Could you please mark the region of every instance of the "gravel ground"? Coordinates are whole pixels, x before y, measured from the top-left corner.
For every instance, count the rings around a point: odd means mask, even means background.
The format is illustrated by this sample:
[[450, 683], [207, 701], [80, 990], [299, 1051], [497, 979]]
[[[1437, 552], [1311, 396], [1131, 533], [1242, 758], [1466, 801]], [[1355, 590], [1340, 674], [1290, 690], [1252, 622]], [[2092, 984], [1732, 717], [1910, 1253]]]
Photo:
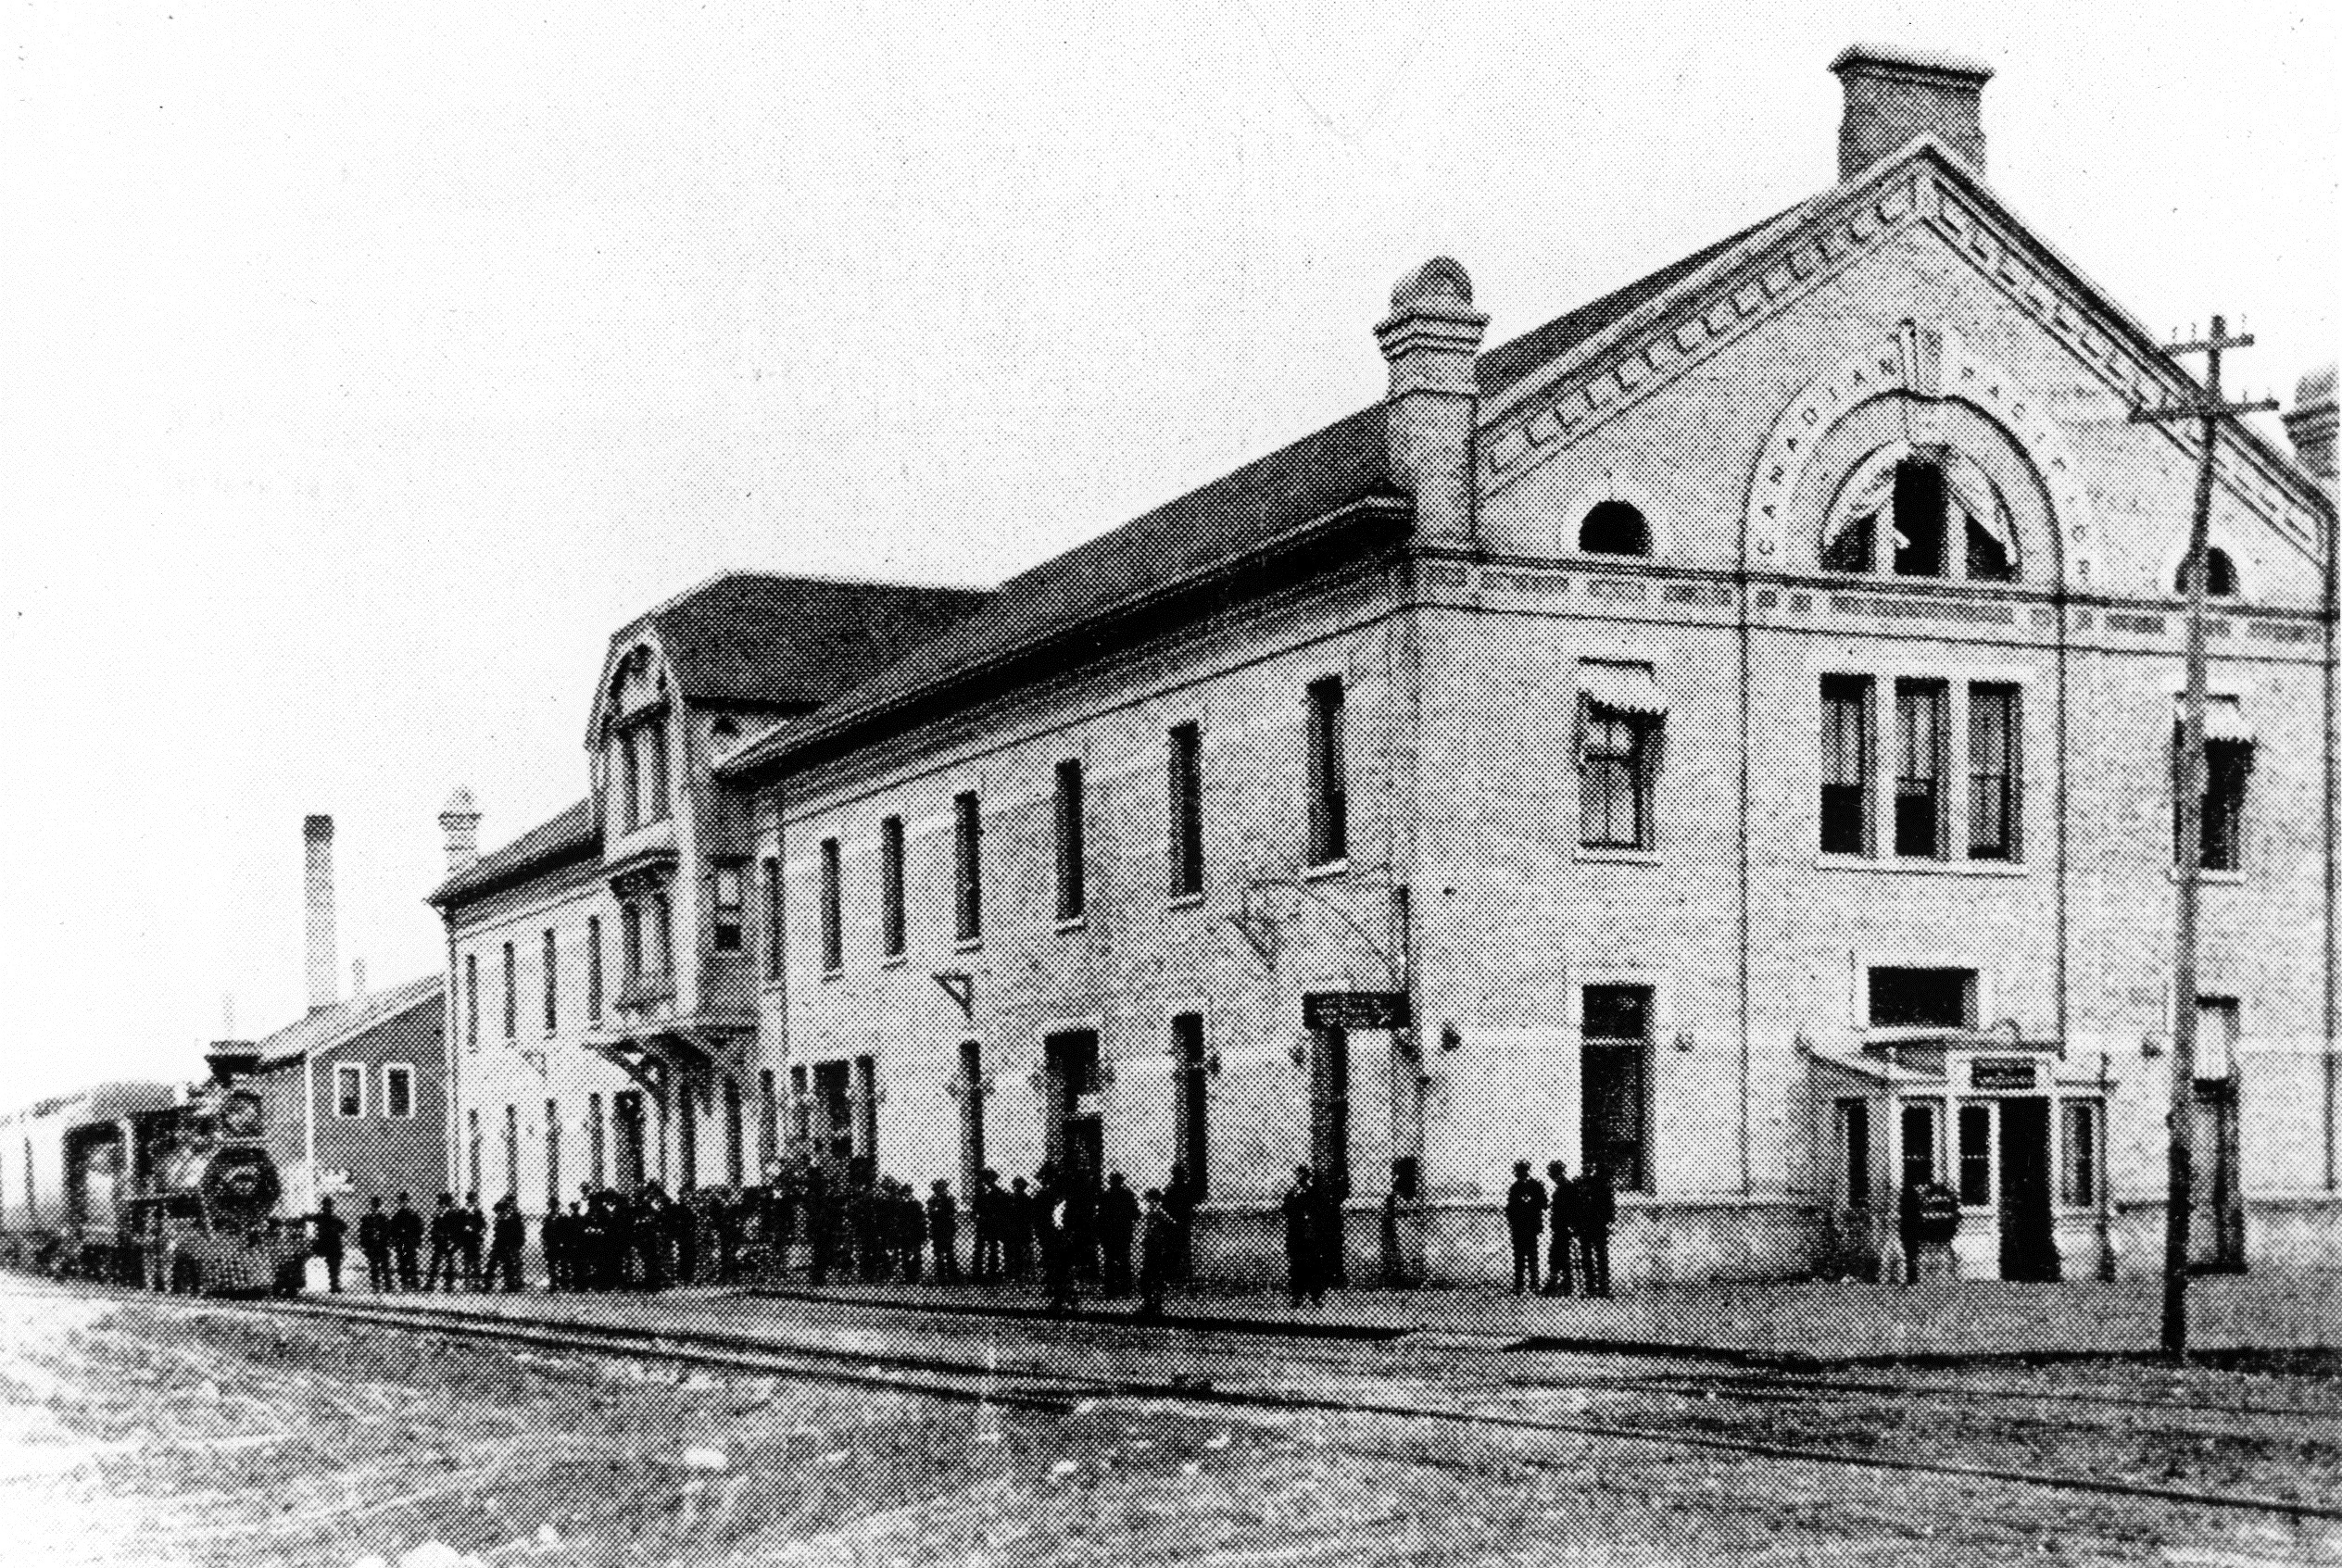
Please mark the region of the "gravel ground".
[[[2159, 1562], [2342, 1563], [2342, 1527], [1950, 1481], [1564, 1436], [1468, 1433], [1391, 1418], [1228, 1411], [1110, 1399], [1057, 1418], [598, 1359], [573, 1360], [311, 1320], [7, 1290], [0, 1298], [0, 1550], [8, 1563], [387, 1564], [523, 1563], [1540, 1563]], [[1305, 1360], [1260, 1362], [1258, 1381], [1335, 1381], [1395, 1398], [1409, 1386], [1514, 1411], [2008, 1461], [2030, 1456], [2096, 1474], [2135, 1473], [2217, 1489], [2341, 1496], [2342, 1384], [2329, 1357], [2239, 1370], [2097, 1365], [1911, 1375], [1974, 1396], [1930, 1395], [1923, 1404], [1786, 1380], [1738, 1387], [1712, 1368], [1546, 1357], [1441, 1363], [1313, 1348]]]

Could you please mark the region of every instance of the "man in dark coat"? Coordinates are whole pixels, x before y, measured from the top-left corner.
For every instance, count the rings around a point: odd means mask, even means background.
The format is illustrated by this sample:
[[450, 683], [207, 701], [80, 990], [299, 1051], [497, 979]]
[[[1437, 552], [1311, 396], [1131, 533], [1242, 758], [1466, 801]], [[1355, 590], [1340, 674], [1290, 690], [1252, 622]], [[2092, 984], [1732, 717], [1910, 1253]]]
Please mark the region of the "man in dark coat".
[[677, 1198], [667, 1206], [663, 1214], [669, 1248], [674, 1263], [675, 1283], [685, 1286], [698, 1283], [699, 1245], [704, 1196], [693, 1181], [683, 1182]]
[[1075, 1249], [1073, 1244], [1076, 1199], [1070, 1185], [1062, 1179], [1046, 1161], [1038, 1171], [1033, 1200], [1034, 1234], [1039, 1246], [1045, 1281], [1048, 1310], [1053, 1314], [1069, 1316], [1077, 1311]]
[[421, 1289], [420, 1257], [425, 1228], [422, 1216], [412, 1208], [410, 1194], [400, 1192], [389, 1221], [389, 1237], [396, 1262], [399, 1288], [411, 1292]]
[[588, 1188], [582, 1205], [573, 1203], [573, 1213], [576, 1215], [571, 1234], [571, 1249], [575, 1261], [572, 1270], [580, 1288], [598, 1291], [610, 1289], [612, 1284], [611, 1270], [611, 1223], [608, 1202], [603, 1193]]
[[459, 1217], [459, 1243], [467, 1286], [475, 1291], [482, 1288], [482, 1262], [488, 1227], [486, 1215], [481, 1208], [478, 1193], [468, 1193]]
[[1132, 1248], [1140, 1220], [1141, 1207], [1139, 1198], [1128, 1186], [1122, 1172], [1113, 1172], [1097, 1206], [1097, 1227], [1101, 1256], [1102, 1295], [1111, 1298], [1128, 1296], [1132, 1288]]
[[497, 1201], [491, 1228], [484, 1288], [495, 1289], [499, 1279], [506, 1293], [516, 1293], [522, 1289], [522, 1261], [524, 1243], [524, 1220], [514, 1198], [507, 1195]]
[[982, 1281], [997, 1279], [1004, 1273], [1003, 1240], [1005, 1198], [997, 1172], [988, 1168], [979, 1173], [977, 1185], [970, 1203], [975, 1232], [975, 1244], [969, 1273], [972, 1279]]
[[1004, 1196], [1001, 1204], [1002, 1239], [1007, 1274], [1011, 1279], [1023, 1280], [1032, 1273], [1035, 1223], [1035, 1200], [1025, 1177], [1013, 1177], [1010, 1192]]
[[957, 1284], [959, 1279], [956, 1247], [958, 1224], [958, 1205], [951, 1193], [948, 1180], [934, 1180], [925, 1206], [927, 1237], [933, 1258], [935, 1281], [939, 1285]]
[[1192, 1276], [1193, 1221], [1199, 1199], [1196, 1181], [1184, 1162], [1174, 1161], [1167, 1185], [1163, 1190], [1163, 1204], [1171, 1225], [1170, 1245], [1172, 1249], [1167, 1278], [1183, 1283]]
[[451, 1194], [442, 1193], [438, 1198], [436, 1209], [430, 1223], [431, 1255], [424, 1288], [452, 1293], [456, 1290], [461, 1262], [464, 1219]]
[[815, 1163], [807, 1168], [802, 1197], [804, 1222], [808, 1241], [810, 1284], [818, 1288], [825, 1285], [833, 1253], [837, 1223], [837, 1207], [825, 1166]]
[[1138, 1285], [1140, 1301], [1138, 1316], [1142, 1320], [1159, 1319], [1163, 1314], [1166, 1289], [1177, 1259], [1177, 1223], [1169, 1213], [1162, 1191], [1151, 1188], [1145, 1194], [1140, 1233]]
[[1550, 1161], [1547, 1171], [1552, 1197], [1549, 1217], [1550, 1234], [1546, 1294], [1568, 1297], [1574, 1293], [1572, 1255], [1579, 1225], [1580, 1190], [1562, 1161]]
[[384, 1212], [382, 1198], [373, 1195], [369, 1201], [369, 1209], [358, 1223], [358, 1240], [359, 1248], [367, 1262], [369, 1288], [379, 1293], [388, 1293], [396, 1287], [391, 1261], [392, 1248], [389, 1217]]
[[737, 1284], [739, 1276], [739, 1261], [746, 1205], [740, 1197], [728, 1185], [712, 1189], [709, 1196], [707, 1210], [708, 1226], [716, 1248], [718, 1281], [725, 1286]]
[[1545, 1186], [1530, 1173], [1530, 1163], [1525, 1160], [1515, 1162], [1514, 1178], [1506, 1193], [1505, 1215], [1512, 1253], [1512, 1290], [1515, 1295], [1537, 1292], [1541, 1286], [1540, 1248], [1549, 1200]]
[[562, 1208], [556, 1196], [540, 1223], [540, 1245], [545, 1259], [547, 1274], [546, 1290], [549, 1294], [576, 1288], [573, 1273], [574, 1262], [572, 1238], [573, 1235], [573, 1214]]
[[330, 1293], [341, 1293], [341, 1272], [345, 1257], [347, 1224], [336, 1212], [332, 1198], [321, 1198], [316, 1213], [308, 1217], [308, 1222], [313, 1251], [325, 1262]]
[[1322, 1268], [1322, 1205], [1317, 1183], [1309, 1166], [1296, 1166], [1294, 1179], [1279, 1201], [1283, 1223], [1291, 1307], [1298, 1309], [1306, 1296], [1316, 1306], [1324, 1303], [1325, 1285]]
[[1609, 1277], [1609, 1240], [1616, 1211], [1615, 1197], [1606, 1172], [1598, 1163], [1587, 1166], [1578, 1184], [1578, 1207], [1580, 1248], [1588, 1297], [1606, 1298], [1611, 1294]]

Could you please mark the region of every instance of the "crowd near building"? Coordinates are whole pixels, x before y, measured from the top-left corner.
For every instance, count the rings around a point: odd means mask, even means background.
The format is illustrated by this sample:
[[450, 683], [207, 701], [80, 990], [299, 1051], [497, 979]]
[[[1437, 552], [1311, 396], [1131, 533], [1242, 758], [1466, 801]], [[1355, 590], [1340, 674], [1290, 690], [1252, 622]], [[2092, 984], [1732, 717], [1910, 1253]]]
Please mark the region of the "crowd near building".
[[[446, 804], [445, 977], [313, 1017], [265, 1050], [319, 1132], [305, 1169], [356, 1169], [323, 1130], [355, 1113], [445, 1130], [424, 1185], [543, 1215], [604, 1188], [675, 1203], [799, 1173], [973, 1194], [990, 1173], [1180, 1192], [1197, 1275], [1281, 1279], [1298, 1165], [1322, 1200], [1332, 1277], [1503, 1283], [1515, 1164], [1602, 1177], [1617, 1285], [1882, 1269], [1905, 1194], [1933, 1183], [1958, 1198], [1957, 1266], [1968, 1277], [2087, 1278], [2159, 1267], [2174, 1006], [2175, 789], [2196, 428], [2131, 418], [2200, 391], [2154, 338], [1987, 183], [1981, 65], [1865, 46], [1838, 57], [1845, 116], [1829, 189], [1494, 347], [1465, 268], [1442, 257], [1403, 278], [1373, 333], [1390, 374], [1384, 398], [985, 593], [745, 571], [716, 577], [623, 626], [580, 684], [586, 796], [486, 855], [469, 793]], [[2198, 1117], [2198, 1260], [2209, 1268], [2342, 1263], [2336, 897], [2336, 409], [2331, 370], [2300, 383], [2284, 449], [2244, 424], [2225, 433], [2211, 497]], [[439, 1001], [431, 1075], [392, 1077], [424, 1048], [414, 1010]]]

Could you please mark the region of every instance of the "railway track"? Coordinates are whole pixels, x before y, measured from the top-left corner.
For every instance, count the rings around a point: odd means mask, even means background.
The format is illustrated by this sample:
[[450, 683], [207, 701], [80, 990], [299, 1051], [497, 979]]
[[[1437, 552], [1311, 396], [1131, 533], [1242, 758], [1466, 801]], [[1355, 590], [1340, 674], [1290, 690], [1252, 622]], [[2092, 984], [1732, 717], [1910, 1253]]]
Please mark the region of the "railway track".
[[[1223, 1386], [1195, 1378], [1152, 1380], [1020, 1365], [1006, 1369], [944, 1357], [893, 1354], [698, 1329], [532, 1319], [494, 1311], [304, 1298], [296, 1300], [202, 1303], [203, 1310], [264, 1317], [354, 1323], [570, 1356], [648, 1361], [1064, 1416], [1095, 1400], [1143, 1400], [1161, 1406], [1389, 1419], [1485, 1436], [1567, 1438], [1724, 1454], [1794, 1465], [2019, 1487], [2077, 1498], [2105, 1498], [2194, 1509], [2219, 1515], [2258, 1514], [2342, 1523], [2342, 1502], [2248, 1494], [2064, 1471], [1969, 1462], [1901, 1452], [1862, 1451], [1694, 1429], [1543, 1416], [1440, 1403], [1347, 1398], [1284, 1389]], [[159, 1304], [175, 1298], [75, 1283], [49, 1288]], [[1906, 1387], [1882, 1379], [1823, 1385], [1823, 1391], [1893, 1395]], [[1535, 1467], [1580, 1470], [1583, 1461], [1513, 1454], [1511, 1460]], [[1959, 1399], [1968, 1390], [1921, 1383], [1909, 1391]], [[1628, 1387], [1661, 1381], [1630, 1376], [1584, 1387]], [[1761, 1391], [1738, 1387], [1747, 1378], [1727, 1378], [1721, 1392], [1761, 1398]], [[2020, 1397], [2021, 1390], [1987, 1390], [1988, 1397]], [[2061, 1396], [2045, 1391], [2034, 1400], [2055, 1405]], [[1687, 1391], [1703, 1386], [1699, 1378], [1681, 1379]]]

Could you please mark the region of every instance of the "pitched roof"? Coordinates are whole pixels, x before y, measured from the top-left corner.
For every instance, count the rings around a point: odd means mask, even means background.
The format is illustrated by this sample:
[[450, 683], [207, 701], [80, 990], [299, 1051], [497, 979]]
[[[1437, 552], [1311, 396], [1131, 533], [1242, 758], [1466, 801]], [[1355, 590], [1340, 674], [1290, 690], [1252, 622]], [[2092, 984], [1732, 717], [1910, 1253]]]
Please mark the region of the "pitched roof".
[[436, 1004], [445, 978], [436, 972], [318, 1010], [256, 1043], [262, 1069], [283, 1065], [342, 1042], [369, 1028], [426, 1004]]
[[449, 878], [425, 898], [427, 903], [443, 908], [523, 878], [528, 872], [599, 849], [600, 838], [592, 798], [577, 802]]
[[614, 650], [653, 631], [683, 701], [809, 709], [832, 699], [934, 637], [990, 596], [982, 590], [734, 571], [717, 576], [649, 611], [612, 634]]

